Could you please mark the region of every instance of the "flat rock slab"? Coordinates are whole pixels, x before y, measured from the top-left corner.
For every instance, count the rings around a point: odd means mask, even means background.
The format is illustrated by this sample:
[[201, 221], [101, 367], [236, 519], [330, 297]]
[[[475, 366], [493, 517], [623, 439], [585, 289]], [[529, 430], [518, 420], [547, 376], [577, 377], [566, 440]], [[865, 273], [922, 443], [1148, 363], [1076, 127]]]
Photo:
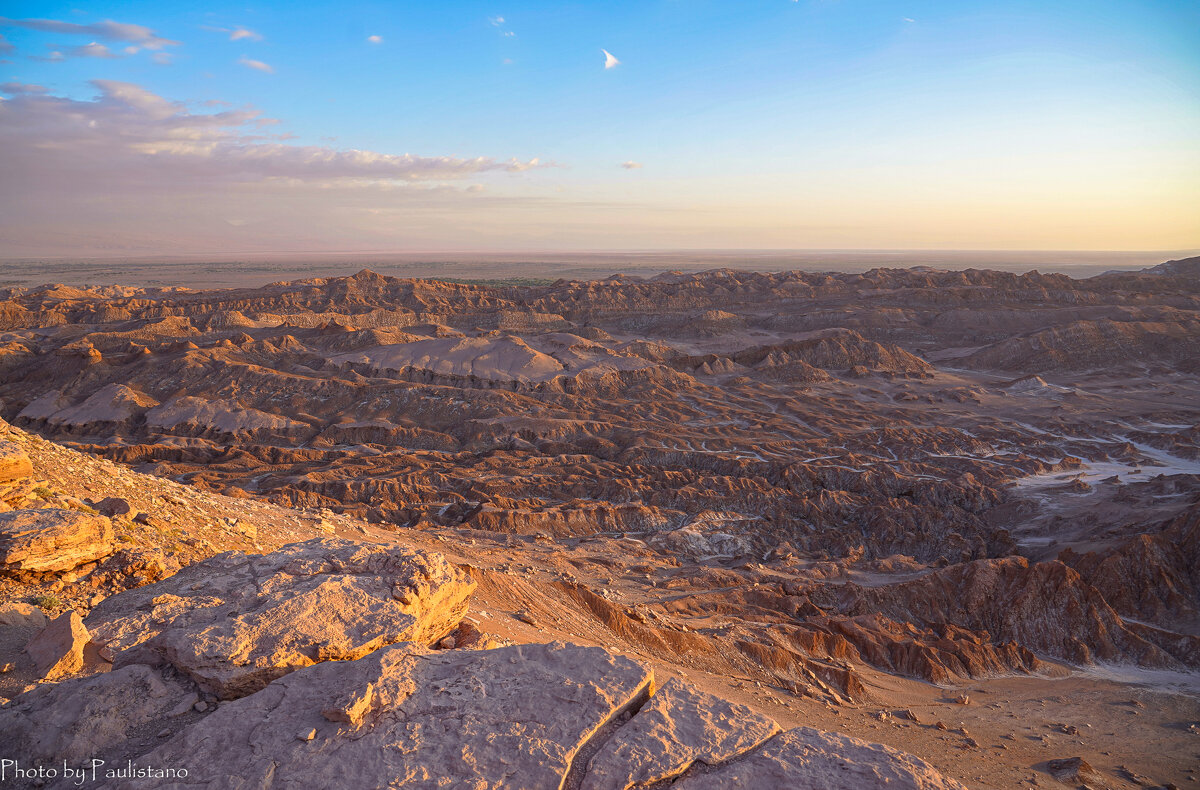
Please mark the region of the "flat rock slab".
[[[580, 748], [604, 725], [646, 698], [653, 677], [648, 667], [600, 648], [553, 643], [545, 645], [521, 645], [485, 651], [428, 651], [414, 644], [387, 647], [356, 661], [323, 663], [282, 677], [255, 694], [228, 704], [138, 760], [139, 764], [187, 769], [187, 780], [155, 784], [160, 788], [304, 788], [308, 790], [393, 787], [414, 790], [463, 786], [478, 790], [561, 787]], [[141, 788], [145, 783], [136, 780], [109, 784], [113, 788]]]
[[716, 765], [748, 752], [781, 731], [774, 720], [745, 706], [729, 702], [696, 689], [675, 677], [665, 684], [637, 714], [608, 740], [591, 760], [580, 790], [626, 790], [643, 787], [681, 774], [697, 761], [709, 765]]
[[0, 484], [24, 479], [32, 476], [33, 472], [31, 461], [28, 456], [20, 446], [10, 441], [0, 439]]
[[69, 571], [79, 566], [108, 556], [114, 549], [112, 525], [108, 518], [68, 509], [43, 509], [17, 510], [0, 514], [0, 567], [10, 572], [23, 573], [53, 573]]
[[78, 613], [71, 610], [50, 621], [27, 645], [25, 650], [32, 658], [39, 676], [47, 680], [58, 680], [80, 671], [84, 664], [84, 650], [91, 638]]
[[711, 771], [685, 776], [672, 785], [673, 790], [730, 790], [734, 788], [803, 788], [807, 790], [968, 790], [961, 783], [948, 778], [920, 759], [884, 745], [872, 744], [847, 735], [823, 732], [809, 728], [797, 728], [776, 736], [750, 755], [723, 765]]
[[0, 710], [0, 743], [25, 763], [41, 761], [50, 766], [60, 766], [65, 759], [73, 767], [126, 747], [135, 730], [163, 716], [196, 696], [176, 681], [164, 680], [158, 670], [142, 665], [134, 665], [107, 673], [40, 686], [20, 696], [10, 705]]
[[151, 665], [171, 664], [192, 678], [203, 689], [228, 700], [247, 695], [290, 672], [323, 661], [356, 659], [384, 646], [406, 641], [429, 644], [450, 632], [464, 615], [476, 583], [437, 553], [360, 544], [329, 538], [289, 545], [264, 556], [229, 552], [189, 566], [168, 579], [108, 598], [93, 611], [87, 622], [95, 641], [112, 652], [114, 668], [142, 662]]

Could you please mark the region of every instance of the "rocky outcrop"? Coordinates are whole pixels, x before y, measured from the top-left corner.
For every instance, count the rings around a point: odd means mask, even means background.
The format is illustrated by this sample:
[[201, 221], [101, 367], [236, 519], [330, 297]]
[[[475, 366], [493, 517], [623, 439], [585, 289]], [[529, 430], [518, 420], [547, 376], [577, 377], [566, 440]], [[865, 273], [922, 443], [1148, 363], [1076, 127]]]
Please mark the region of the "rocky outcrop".
[[[804, 728], [780, 734], [774, 721], [673, 680], [653, 697], [653, 675], [644, 665], [600, 648], [552, 643], [506, 647], [488, 651], [429, 651], [412, 644], [385, 647], [355, 661], [323, 663], [280, 678], [254, 694], [224, 705], [147, 753], [133, 755], [141, 765], [169, 766], [187, 779], [161, 785], [173, 788], [327, 788], [402, 786], [406, 788], [640, 788], [660, 779], [677, 778], [680, 787], [825, 787], [840, 790], [963, 790], [919, 759], [882, 746]], [[118, 780], [110, 787], [134, 788], [138, 782]], [[710, 766], [705, 772], [687, 772], [697, 762]]]
[[679, 776], [697, 762], [709, 765], [717, 765], [749, 752], [780, 731], [779, 727], [773, 720], [745, 706], [730, 703], [700, 691], [675, 677], [661, 688], [630, 722], [621, 727], [589, 762], [581, 790], [623, 790], [646, 786]]
[[[598, 649], [552, 644], [516, 646], [481, 652], [459, 651], [432, 653], [411, 645], [387, 647], [354, 662], [327, 662], [279, 679], [255, 694], [227, 705], [142, 758], [143, 762], [187, 769], [188, 787], [317, 788], [401, 786], [414, 789], [443, 787], [445, 782], [472, 788], [560, 787], [580, 749], [607, 723], [646, 700], [653, 675], [639, 663]], [[134, 783], [116, 783], [115, 788], [134, 787]]]
[[1060, 554], [1059, 560], [1075, 569], [1089, 583], [1104, 592], [1106, 601], [1121, 615], [1179, 630], [1196, 629], [1200, 624], [1200, 510], [1177, 518], [1159, 533], [1137, 535], [1108, 551], [1079, 554], [1069, 549]]
[[1194, 641], [1164, 634], [1160, 641], [1151, 628], [1130, 628], [1108, 604], [1098, 590], [1085, 582], [1077, 572], [1059, 562], [1031, 563], [1022, 556], [960, 564], [932, 572], [912, 581], [875, 587], [848, 584], [826, 593], [836, 599], [827, 602], [851, 615], [878, 613], [898, 621], [928, 625], [949, 624], [987, 634], [1001, 642], [1016, 642], [1027, 648], [1079, 664], [1104, 661], [1174, 668], [1200, 665]]
[[847, 735], [822, 732], [811, 728], [797, 728], [782, 734], [742, 760], [718, 767], [715, 771], [685, 777], [671, 786], [683, 790], [728, 790], [732, 788], [765, 788], [770, 787], [817, 788], [831, 790], [966, 790], [961, 783], [945, 777], [925, 762], [890, 747], [868, 743]]
[[1080, 321], [1035, 332], [1025, 336], [1010, 339], [970, 355], [965, 361], [970, 366], [984, 369], [1017, 370], [1032, 372], [1078, 370], [1149, 361], [1177, 361], [1195, 356], [1200, 336], [1200, 321], [1184, 319], [1179, 321], [1149, 322], [1100, 320], [1096, 321]]
[[84, 662], [84, 649], [90, 640], [90, 636], [78, 613], [72, 609], [53, 620], [29, 642], [25, 649], [33, 661], [39, 676], [47, 680], [58, 680], [72, 675], [82, 669]]
[[51, 508], [36, 510], [19, 510], [0, 514], [0, 567], [9, 574], [42, 574], [68, 571], [111, 554], [114, 546], [111, 522], [105, 517], [74, 510]]
[[333, 539], [320, 539], [292, 545], [260, 557], [230, 552], [193, 565], [165, 580], [109, 598], [93, 611], [87, 621], [96, 641], [111, 652], [115, 668], [137, 663], [173, 666], [207, 690], [227, 699], [243, 696], [294, 670], [323, 661], [355, 659], [381, 647], [406, 640], [429, 644], [452, 631], [464, 614], [475, 583], [437, 554], [364, 545]]

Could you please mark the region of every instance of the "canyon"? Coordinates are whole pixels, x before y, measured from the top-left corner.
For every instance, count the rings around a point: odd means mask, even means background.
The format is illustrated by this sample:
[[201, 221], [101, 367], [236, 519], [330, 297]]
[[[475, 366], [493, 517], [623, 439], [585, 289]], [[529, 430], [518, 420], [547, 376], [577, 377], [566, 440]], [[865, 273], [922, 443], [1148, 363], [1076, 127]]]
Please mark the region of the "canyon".
[[[30, 761], [63, 754], [203, 767], [262, 731], [261, 753], [277, 754], [281, 787], [406, 776], [411, 787], [437, 779], [538, 787], [729, 787], [826, 780], [829, 787], [911, 787], [1200, 786], [1200, 258], [1093, 277], [918, 267], [846, 273], [713, 271], [512, 284], [399, 279], [370, 272], [223, 290], [117, 285], [0, 287], [0, 483], [0, 594], [14, 607], [0, 634], [1, 733], [48, 729], [23, 745]], [[120, 699], [134, 686], [153, 689], [93, 727], [68, 698]], [[497, 751], [469, 734], [497, 731], [510, 741]], [[559, 696], [572, 700], [553, 721], [537, 719]], [[1078, 757], [1088, 769], [1070, 774], [1057, 761]], [[471, 731], [436, 736], [450, 718]], [[263, 768], [246, 752], [242, 774]]]

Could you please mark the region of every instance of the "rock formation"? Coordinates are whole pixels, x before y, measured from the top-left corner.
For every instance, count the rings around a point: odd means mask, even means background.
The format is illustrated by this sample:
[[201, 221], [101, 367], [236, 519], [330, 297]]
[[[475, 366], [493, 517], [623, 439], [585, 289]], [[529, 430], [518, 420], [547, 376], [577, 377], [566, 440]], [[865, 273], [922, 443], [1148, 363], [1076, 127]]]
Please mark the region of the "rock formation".
[[202, 689], [227, 699], [243, 696], [290, 672], [317, 662], [358, 658], [382, 646], [407, 641], [430, 644], [452, 631], [464, 615], [474, 583], [440, 557], [419, 552], [381, 549], [330, 539], [317, 539], [259, 557], [227, 553], [193, 565], [167, 579], [107, 599], [92, 612], [87, 621], [95, 641], [110, 653], [115, 668], [133, 664], [170, 665], [197, 682]]
[[[1188, 673], [1200, 668], [1200, 407], [1200, 285], [1194, 260], [1088, 278], [999, 272], [877, 269], [857, 274], [720, 270], [539, 284], [487, 285], [392, 278], [370, 272], [231, 290], [45, 287], [0, 289], [0, 433], [0, 596], [46, 610], [0, 608], [0, 717], [29, 756], [101, 754], [106, 761], [230, 748], [229, 770], [260, 771], [250, 782], [300, 783], [303, 770], [335, 787], [334, 770], [368, 784], [390, 770], [419, 787], [465, 748], [476, 762], [462, 781], [501, 782], [521, 765], [552, 787], [722, 786], [787, 784], [953, 786], [926, 764], [851, 736], [903, 746], [967, 779], [975, 755], [1010, 782], [1044, 757], [1045, 733], [967, 734], [964, 720], [1000, 705], [1022, 722], [1036, 710], [986, 688], [1068, 677], [1103, 696], [1134, 668]], [[1199, 721], [1179, 694], [1093, 733], [1052, 721], [1049, 732], [1107, 776], [1117, 770], [1092, 740], [1168, 715]], [[959, 719], [885, 714], [896, 691], [942, 695], [940, 685]], [[251, 756], [254, 726], [281, 759], [272, 780]], [[703, 691], [673, 679], [651, 696], [650, 661], [705, 684]], [[471, 720], [475, 740], [454, 740], [438, 711]], [[1177, 745], [1190, 731], [1178, 728], [1143, 741]], [[472, 592], [488, 601], [475, 620], [462, 619]], [[411, 713], [410, 728], [378, 712], [386, 705]], [[410, 745], [377, 756], [368, 745]], [[521, 667], [542, 684], [521, 686]]]

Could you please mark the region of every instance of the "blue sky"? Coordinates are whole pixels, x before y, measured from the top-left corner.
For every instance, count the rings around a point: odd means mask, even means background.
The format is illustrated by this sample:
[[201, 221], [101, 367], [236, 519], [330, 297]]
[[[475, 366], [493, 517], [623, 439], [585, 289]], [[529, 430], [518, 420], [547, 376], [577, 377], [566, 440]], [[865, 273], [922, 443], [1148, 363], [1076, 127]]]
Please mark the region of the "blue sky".
[[[0, 104], [0, 169], [18, 228], [0, 229], [0, 254], [50, 253], [55, 244], [135, 251], [274, 250], [294, 243], [326, 249], [915, 248], [1177, 249], [1200, 246], [1200, 4], [1192, 2], [857, 2], [849, 0], [644, 0], [640, 2], [524, 2], [207, 4], [201, 11], [170, 3], [6, 3], [0, 80], [16, 91]], [[249, 108], [271, 124], [235, 117], [216, 135], [203, 116]], [[385, 157], [412, 153], [414, 161], [330, 162], [351, 149]], [[86, 115], [97, 136], [82, 140], [69, 125]], [[171, 119], [156, 118], [148, 95], [176, 108]], [[210, 142], [186, 150], [169, 142], [201, 136]], [[621, 62], [606, 70], [604, 48]]]

